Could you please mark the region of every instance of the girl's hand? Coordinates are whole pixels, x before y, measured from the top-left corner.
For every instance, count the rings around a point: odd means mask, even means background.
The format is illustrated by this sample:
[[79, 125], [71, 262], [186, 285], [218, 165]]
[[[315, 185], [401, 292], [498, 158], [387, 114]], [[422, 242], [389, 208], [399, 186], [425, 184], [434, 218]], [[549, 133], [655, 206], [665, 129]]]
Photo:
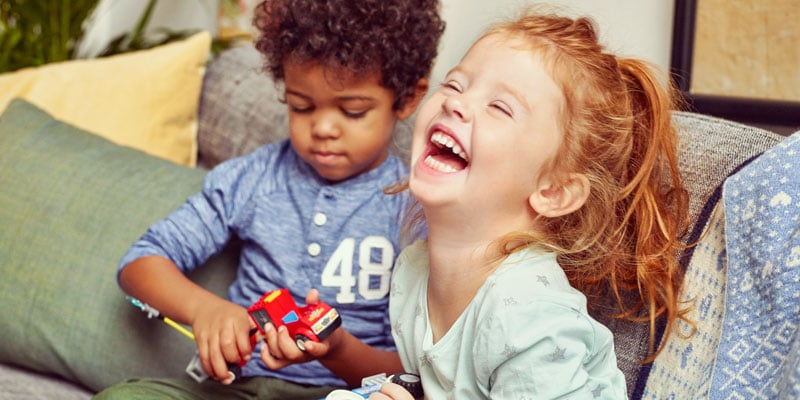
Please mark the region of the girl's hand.
[[[305, 352], [299, 349], [294, 339], [290, 337], [287, 329], [283, 326], [276, 330], [272, 324], [268, 324], [265, 328], [264, 337], [264, 344], [261, 348], [261, 360], [271, 369], [276, 370], [292, 364], [303, 363], [324, 357], [328, 352], [330, 348], [331, 339], [337, 335], [338, 329], [328, 338], [321, 342], [305, 341]], [[319, 294], [316, 289], [312, 289], [307, 293], [306, 300], [306, 304], [313, 304], [319, 302]]]
[[375, 393], [371, 394], [368, 399], [373, 400], [384, 400], [388, 399], [393, 400], [414, 400], [413, 395], [400, 385], [390, 382], [382, 384], [380, 392]]
[[194, 318], [192, 325], [200, 359], [204, 369], [208, 375], [224, 384], [230, 384], [234, 379], [233, 375], [229, 372], [227, 364], [237, 364], [244, 360], [250, 360], [253, 349], [250, 344], [249, 331], [255, 326], [248, 314], [246, 309], [232, 302], [220, 298], [214, 302], [204, 304]]

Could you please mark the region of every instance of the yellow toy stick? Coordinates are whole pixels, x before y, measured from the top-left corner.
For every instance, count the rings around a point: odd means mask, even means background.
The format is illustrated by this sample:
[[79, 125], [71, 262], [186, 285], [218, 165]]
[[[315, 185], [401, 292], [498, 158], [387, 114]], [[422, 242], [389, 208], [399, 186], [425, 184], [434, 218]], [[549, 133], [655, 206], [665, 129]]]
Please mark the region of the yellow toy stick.
[[193, 333], [181, 325], [167, 317], [163, 316], [159, 311], [145, 303], [144, 303], [139, 300], [132, 297], [128, 296], [129, 301], [135, 306], [147, 314], [149, 318], [156, 318], [162, 321], [187, 337], [194, 341], [195, 337]]

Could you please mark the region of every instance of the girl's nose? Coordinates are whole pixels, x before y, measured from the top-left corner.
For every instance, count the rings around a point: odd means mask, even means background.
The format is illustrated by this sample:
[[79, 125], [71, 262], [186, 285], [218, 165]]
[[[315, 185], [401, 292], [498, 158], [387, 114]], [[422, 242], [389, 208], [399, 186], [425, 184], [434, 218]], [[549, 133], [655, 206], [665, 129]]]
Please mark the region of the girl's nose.
[[446, 113], [454, 115], [459, 119], [465, 122], [468, 122], [470, 118], [470, 114], [468, 108], [462, 95], [452, 95], [447, 97], [443, 103], [443, 108]]

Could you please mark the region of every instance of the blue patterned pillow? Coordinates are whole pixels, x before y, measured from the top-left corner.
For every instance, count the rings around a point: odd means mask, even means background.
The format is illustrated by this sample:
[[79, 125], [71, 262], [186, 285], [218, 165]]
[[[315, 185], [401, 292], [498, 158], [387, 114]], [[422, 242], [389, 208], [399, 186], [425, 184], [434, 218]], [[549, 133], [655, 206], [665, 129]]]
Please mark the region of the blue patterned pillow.
[[727, 216], [725, 220], [728, 261], [726, 288], [725, 318], [711, 384], [710, 399], [761, 398], [800, 398], [800, 131], [767, 152], [727, 180], [724, 186], [723, 195]]
[[665, 344], [662, 352], [652, 364], [642, 398], [647, 399], [685, 398], [690, 392], [693, 398], [703, 398], [707, 395], [724, 314], [725, 286], [727, 268], [725, 240], [725, 216], [723, 204], [715, 197], [707, 206], [703, 213], [710, 217], [697, 244], [693, 249], [686, 271], [683, 288], [680, 299], [694, 306], [688, 317], [696, 323], [693, 337], [688, 335], [694, 331], [692, 327], [684, 323], [678, 324], [678, 331], [673, 333]]

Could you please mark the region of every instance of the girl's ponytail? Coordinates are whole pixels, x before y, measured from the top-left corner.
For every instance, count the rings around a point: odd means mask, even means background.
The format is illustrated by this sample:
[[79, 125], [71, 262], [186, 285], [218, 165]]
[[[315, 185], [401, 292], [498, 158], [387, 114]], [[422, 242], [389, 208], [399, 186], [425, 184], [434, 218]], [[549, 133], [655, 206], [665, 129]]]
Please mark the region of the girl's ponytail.
[[[682, 246], [679, 240], [687, 223], [688, 195], [680, 180], [677, 155], [678, 141], [675, 129], [671, 122], [671, 113], [676, 107], [675, 93], [669, 85], [664, 86], [642, 61], [631, 59], [619, 59], [619, 66], [623, 81], [628, 89], [633, 117], [632, 132], [632, 149], [628, 166], [630, 179], [620, 192], [621, 199], [627, 199], [628, 208], [622, 227], [630, 232], [635, 245], [636, 272], [641, 300], [648, 308], [647, 312], [650, 316], [651, 332], [654, 332], [655, 317], [666, 317], [667, 324], [665, 332], [671, 332], [676, 320], [685, 318], [686, 312], [679, 303], [678, 297], [683, 277], [676, 257]], [[651, 334], [650, 341], [651, 349], [655, 348], [655, 337]]]

